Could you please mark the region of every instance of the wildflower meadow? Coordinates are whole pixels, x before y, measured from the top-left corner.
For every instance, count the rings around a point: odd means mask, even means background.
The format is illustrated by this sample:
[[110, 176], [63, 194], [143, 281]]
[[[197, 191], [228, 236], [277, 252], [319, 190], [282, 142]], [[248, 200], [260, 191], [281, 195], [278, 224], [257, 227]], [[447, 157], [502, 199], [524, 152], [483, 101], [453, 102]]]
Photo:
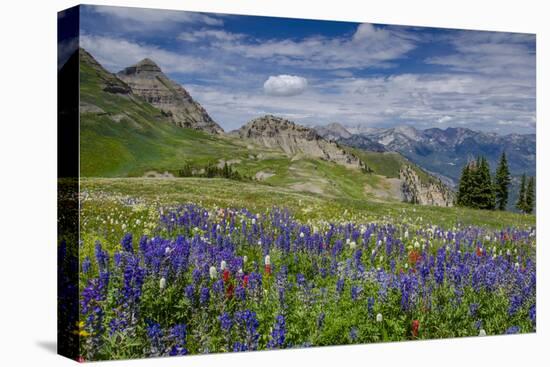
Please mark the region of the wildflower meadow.
[[[295, 209], [276, 206], [253, 209], [184, 203], [170, 206], [142, 204], [138, 200], [126, 198], [110, 215], [85, 215], [80, 225], [85, 237], [79, 252], [79, 317], [73, 332], [79, 335], [81, 360], [101, 360], [323, 346], [331, 345], [522, 333], [536, 331], [536, 286], [535, 227], [527, 225], [492, 227], [484, 225], [438, 225], [419, 220], [383, 218], [369, 221], [359, 216], [354, 220], [329, 220], [312, 214], [309, 220]], [[122, 208], [137, 208], [140, 214]]]

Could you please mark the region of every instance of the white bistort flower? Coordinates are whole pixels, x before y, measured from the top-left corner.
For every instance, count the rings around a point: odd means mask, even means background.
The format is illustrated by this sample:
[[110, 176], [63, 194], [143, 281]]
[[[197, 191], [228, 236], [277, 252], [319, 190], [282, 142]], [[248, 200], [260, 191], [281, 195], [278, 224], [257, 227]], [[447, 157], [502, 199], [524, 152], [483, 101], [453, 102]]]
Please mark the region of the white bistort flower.
[[222, 271], [226, 269], [227, 268], [227, 264], [225, 260], [222, 260], [220, 266], [220, 267]]
[[162, 277], [159, 282], [159, 286], [161, 290], [165, 289], [166, 287], [166, 279], [163, 277]]
[[383, 317], [381, 313], [378, 313], [376, 316], [376, 321], [379, 323], [383, 321]]
[[243, 257], [243, 264], [247, 264], [246, 263], [248, 259], [248, 258], [245, 254]]
[[485, 330], [484, 329], [480, 329], [479, 334], [479, 336], [485, 336], [487, 335]]
[[213, 266], [211, 266], [209, 270], [209, 274], [211, 279], [216, 279], [217, 277], [217, 271], [215, 267]]
[[270, 261], [270, 255], [266, 255], [264, 260], [264, 264], [266, 265], [270, 265], [271, 264]]

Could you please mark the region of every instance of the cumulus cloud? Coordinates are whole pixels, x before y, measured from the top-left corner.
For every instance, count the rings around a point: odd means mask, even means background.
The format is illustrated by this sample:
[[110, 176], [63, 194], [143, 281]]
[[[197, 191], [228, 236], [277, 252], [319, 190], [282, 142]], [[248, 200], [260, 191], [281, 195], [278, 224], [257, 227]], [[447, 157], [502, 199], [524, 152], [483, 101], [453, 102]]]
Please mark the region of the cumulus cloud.
[[299, 76], [291, 75], [279, 75], [277, 76], [270, 76], [264, 83], [263, 87], [266, 94], [276, 96], [295, 96], [300, 94], [304, 92], [308, 85], [307, 79]]

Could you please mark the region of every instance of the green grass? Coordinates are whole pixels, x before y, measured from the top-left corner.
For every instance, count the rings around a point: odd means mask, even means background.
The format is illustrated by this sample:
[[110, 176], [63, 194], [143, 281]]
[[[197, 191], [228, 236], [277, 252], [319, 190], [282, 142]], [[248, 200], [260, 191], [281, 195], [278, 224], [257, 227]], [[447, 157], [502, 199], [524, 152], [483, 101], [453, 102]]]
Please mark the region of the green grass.
[[192, 202], [209, 208], [220, 207], [247, 208], [260, 212], [276, 206], [289, 208], [299, 219], [306, 220], [320, 219], [329, 221], [334, 220], [338, 222], [353, 220], [358, 221], [425, 223], [451, 228], [455, 226], [474, 225], [498, 229], [510, 226], [535, 226], [535, 216], [506, 212], [478, 210], [454, 207], [450, 208], [414, 205], [405, 203], [384, 203], [360, 199], [334, 197], [327, 195], [299, 192], [288, 188], [271, 186], [265, 184], [233, 181], [224, 179], [188, 178], [161, 179], [153, 178], [94, 178], [81, 180], [81, 189], [91, 194], [91, 199], [84, 204], [85, 208], [91, 206], [100, 213], [105, 202], [124, 207], [120, 202], [124, 198], [137, 198], [146, 207], [172, 206]]

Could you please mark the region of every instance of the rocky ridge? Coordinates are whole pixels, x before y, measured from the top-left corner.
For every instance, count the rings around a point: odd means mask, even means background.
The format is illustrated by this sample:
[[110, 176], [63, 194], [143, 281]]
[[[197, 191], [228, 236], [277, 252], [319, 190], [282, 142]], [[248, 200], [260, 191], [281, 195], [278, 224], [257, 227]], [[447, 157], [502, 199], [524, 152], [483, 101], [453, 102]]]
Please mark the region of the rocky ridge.
[[155, 62], [150, 59], [146, 58], [133, 65], [128, 67], [116, 74], [116, 76], [127, 84], [131, 89], [133, 93], [141, 97], [147, 102], [163, 111], [170, 120], [178, 126], [200, 130], [213, 134], [219, 134], [223, 133], [223, 129], [210, 117], [205, 109], [197, 102], [193, 99], [186, 89], [166, 76]]
[[247, 139], [267, 148], [278, 148], [283, 150], [287, 155], [292, 156], [301, 154], [308, 156], [322, 159], [349, 167], [362, 168], [364, 164], [357, 157], [344, 151], [334, 142], [326, 140], [313, 129], [298, 124], [280, 117], [271, 115], [267, 115], [252, 120], [240, 128], [232, 133], [243, 139]]

